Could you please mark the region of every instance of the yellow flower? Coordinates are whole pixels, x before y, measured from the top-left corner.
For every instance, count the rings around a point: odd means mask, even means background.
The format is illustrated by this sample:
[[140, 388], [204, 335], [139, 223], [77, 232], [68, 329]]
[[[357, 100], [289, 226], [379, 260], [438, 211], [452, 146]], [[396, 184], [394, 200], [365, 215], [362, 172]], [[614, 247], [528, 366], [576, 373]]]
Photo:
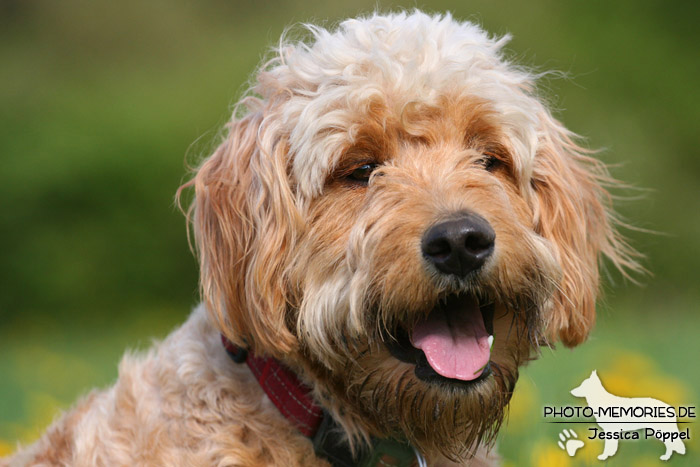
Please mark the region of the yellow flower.
[[609, 366], [602, 368], [599, 374], [604, 386], [610, 393], [624, 397], [650, 397], [658, 399], [672, 405], [688, 404], [690, 400], [690, 392], [688, 387], [679, 380], [661, 372], [654, 361], [643, 355], [638, 353], [616, 350], [616, 357]]
[[0, 440], [0, 458], [7, 456], [12, 453], [14, 449], [12, 445], [6, 441]]
[[532, 454], [532, 467], [568, 467], [572, 466], [571, 459], [568, 454], [557, 446], [556, 442], [550, 441], [540, 441], [533, 447]]

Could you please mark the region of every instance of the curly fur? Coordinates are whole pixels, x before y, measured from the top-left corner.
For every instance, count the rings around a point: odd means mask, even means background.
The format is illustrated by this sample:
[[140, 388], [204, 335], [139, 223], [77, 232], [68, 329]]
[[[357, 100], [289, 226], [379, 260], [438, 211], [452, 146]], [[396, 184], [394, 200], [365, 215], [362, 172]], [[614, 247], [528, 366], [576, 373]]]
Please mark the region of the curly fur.
[[[237, 344], [280, 359], [312, 387], [317, 400], [339, 421], [353, 447], [375, 436], [405, 438], [426, 455], [431, 464], [496, 462], [491, 447], [518, 378], [518, 367], [532, 357], [539, 345], [560, 340], [569, 347], [583, 342], [594, 324], [601, 255], [621, 269], [636, 269], [635, 254], [617, 233], [606, 186], [615, 183], [604, 169], [553, 116], [534, 90], [536, 76], [504, 59], [502, 49], [509, 37], [493, 38], [473, 24], [415, 11], [348, 20], [332, 31], [309, 25], [305, 43], [282, 39], [274, 57], [259, 69], [255, 85], [237, 106], [223, 142], [200, 166], [188, 187], [194, 187], [195, 198], [190, 211], [200, 263], [202, 307], [176, 332], [144, 357], [126, 356], [115, 388], [91, 395], [55, 424], [41, 440], [12, 459], [9, 464], [132, 465], [137, 464], [200, 465], [323, 465], [307, 441], [274, 409], [246, 370], [230, 363], [216, 341], [219, 331]], [[469, 293], [495, 303], [495, 342], [491, 357], [493, 376], [467, 389], [425, 382], [415, 377], [412, 365], [392, 357], [383, 343], [426, 316], [436, 303], [453, 293]], [[478, 213], [495, 229], [497, 241], [494, 253], [477, 276], [462, 280], [440, 274], [427, 264], [420, 251], [420, 237], [432, 224], [466, 210]], [[367, 161], [378, 164], [366, 186], [349, 183], [346, 175]], [[484, 168], [484, 157], [497, 159], [495, 169]]]

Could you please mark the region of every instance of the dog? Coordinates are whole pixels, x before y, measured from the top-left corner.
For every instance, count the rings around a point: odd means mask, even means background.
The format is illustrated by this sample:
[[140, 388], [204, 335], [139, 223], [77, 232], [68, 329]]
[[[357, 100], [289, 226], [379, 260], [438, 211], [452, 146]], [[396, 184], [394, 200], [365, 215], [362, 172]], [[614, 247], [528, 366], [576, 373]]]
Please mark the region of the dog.
[[[596, 421], [603, 431], [611, 435], [605, 438], [604, 449], [602, 454], [598, 456], [598, 460], [604, 460], [612, 456], [617, 452], [619, 437], [624, 432], [645, 429], [645, 438], [654, 433], [661, 433], [668, 434], [662, 441], [667, 449], [660, 459], [665, 461], [669, 459], [674, 452], [685, 455], [685, 446], [680, 436], [675, 415], [669, 416], [669, 411], [673, 410], [671, 406], [659, 400], [651, 398], [628, 398], [617, 396], [608, 392], [603, 385], [595, 370], [579, 386], [570, 391], [573, 396], [585, 398], [586, 402], [593, 410]], [[644, 409], [660, 411], [662, 415], [656, 416], [642, 413]], [[614, 409], [622, 410], [630, 409], [630, 415], [619, 415], [615, 416]]]
[[181, 189], [195, 189], [189, 213], [199, 262], [202, 303], [183, 326], [142, 356], [126, 354], [119, 367], [119, 379], [111, 389], [91, 393], [51, 426], [43, 437], [4, 463], [8, 465], [492, 465], [499, 462], [493, 446], [517, 380], [519, 366], [537, 356], [537, 348], [560, 341], [568, 347], [584, 342], [594, 323], [600, 259], [606, 257], [621, 270], [636, 269], [635, 254], [618, 232], [605, 185], [614, 184], [603, 164], [576, 143], [576, 136], [556, 120], [535, 90], [536, 75], [506, 60], [502, 49], [510, 37], [493, 38], [475, 24], [417, 11], [372, 15], [343, 22], [333, 30], [308, 25], [305, 40], [282, 39], [273, 58], [262, 65], [249, 92], [239, 101], [222, 142]]

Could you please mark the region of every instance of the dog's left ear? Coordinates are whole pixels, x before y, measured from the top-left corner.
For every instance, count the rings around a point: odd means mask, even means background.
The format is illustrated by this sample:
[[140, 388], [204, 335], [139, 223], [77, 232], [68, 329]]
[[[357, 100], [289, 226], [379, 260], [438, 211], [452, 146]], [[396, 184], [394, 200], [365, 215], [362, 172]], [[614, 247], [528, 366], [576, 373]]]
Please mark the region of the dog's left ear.
[[549, 314], [546, 318], [546, 334], [551, 343], [559, 339], [567, 346], [575, 346], [584, 341], [595, 323], [595, 308], [599, 285], [599, 260], [602, 255], [609, 257], [617, 268], [623, 271], [628, 268], [637, 269], [637, 264], [633, 261], [634, 252], [615, 231], [611, 208], [611, 198], [604, 185], [615, 182], [609, 176], [603, 163], [586, 155], [589, 151], [574, 143], [574, 136], [544, 108], [540, 114], [540, 132], [532, 179], [535, 226], [536, 231], [551, 242], [562, 272], [561, 278], [553, 295]]
[[282, 357], [296, 347], [296, 339], [288, 327], [287, 314], [289, 301], [286, 274], [287, 259], [293, 252], [294, 223], [297, 219], [295, 205], [287, 173], [286, 143], [275, 127], [264, 123], [269, 106], [257, 105], [258, 109], [230, 122], [228, 135], [215, 152], [201, 164], [194, 179], [184, 186], [195, 186], [195, 199], [191, 209], [197, 250], [200, 262], [200, 284], [201, 294], [209, 313], [223, 334], [236, 344], [252, 348], [257, 352]]

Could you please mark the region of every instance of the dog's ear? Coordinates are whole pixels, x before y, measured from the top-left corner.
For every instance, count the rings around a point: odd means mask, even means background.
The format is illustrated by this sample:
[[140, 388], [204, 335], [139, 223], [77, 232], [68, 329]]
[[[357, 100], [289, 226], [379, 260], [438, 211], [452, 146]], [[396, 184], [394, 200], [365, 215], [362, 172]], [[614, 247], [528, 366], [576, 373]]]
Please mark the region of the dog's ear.
[[295, 207], [286, 168], [286, 143], [271, 130], [263, 126], [264, 110], [258, 110], [230, 123], [227, 137], [211, 156], [204, 160], [191, 183], [195, 188], [195, 198], [192, 209], [195, 238], [200, 264], [200, 284], [202, 298], [222, 333], [235, 343], [277, 356], [287, 353], [294, 347], [296, 340], [285, 324], [288, 300], [285, 266], [292, 247], [292, 226]]
[[615, 182], [609, 176], [605, 166], [599, 161], [587, 155], [590, 151], [583, 149], [573, 141], [575, 136], [554, 119], [548, 111], [543, 109], [540, 115], [541, 126], [532, 179], [536, 231], [551, 242], [562, 273], [551, 301], [551, 310], [547, 317], [546, 334], [551, 343], [559, 339], [567, 346], [574, 346], [584, 341], [595, 323], [595, 308], [599, 284], [599, 260], [602, 254], [609, 257], [615, 266], [623, 272], [627, 269], [639, 269], [634, 259], [635, 253], [616, 232], [611, 207], [611, 197], [604, 187]]

